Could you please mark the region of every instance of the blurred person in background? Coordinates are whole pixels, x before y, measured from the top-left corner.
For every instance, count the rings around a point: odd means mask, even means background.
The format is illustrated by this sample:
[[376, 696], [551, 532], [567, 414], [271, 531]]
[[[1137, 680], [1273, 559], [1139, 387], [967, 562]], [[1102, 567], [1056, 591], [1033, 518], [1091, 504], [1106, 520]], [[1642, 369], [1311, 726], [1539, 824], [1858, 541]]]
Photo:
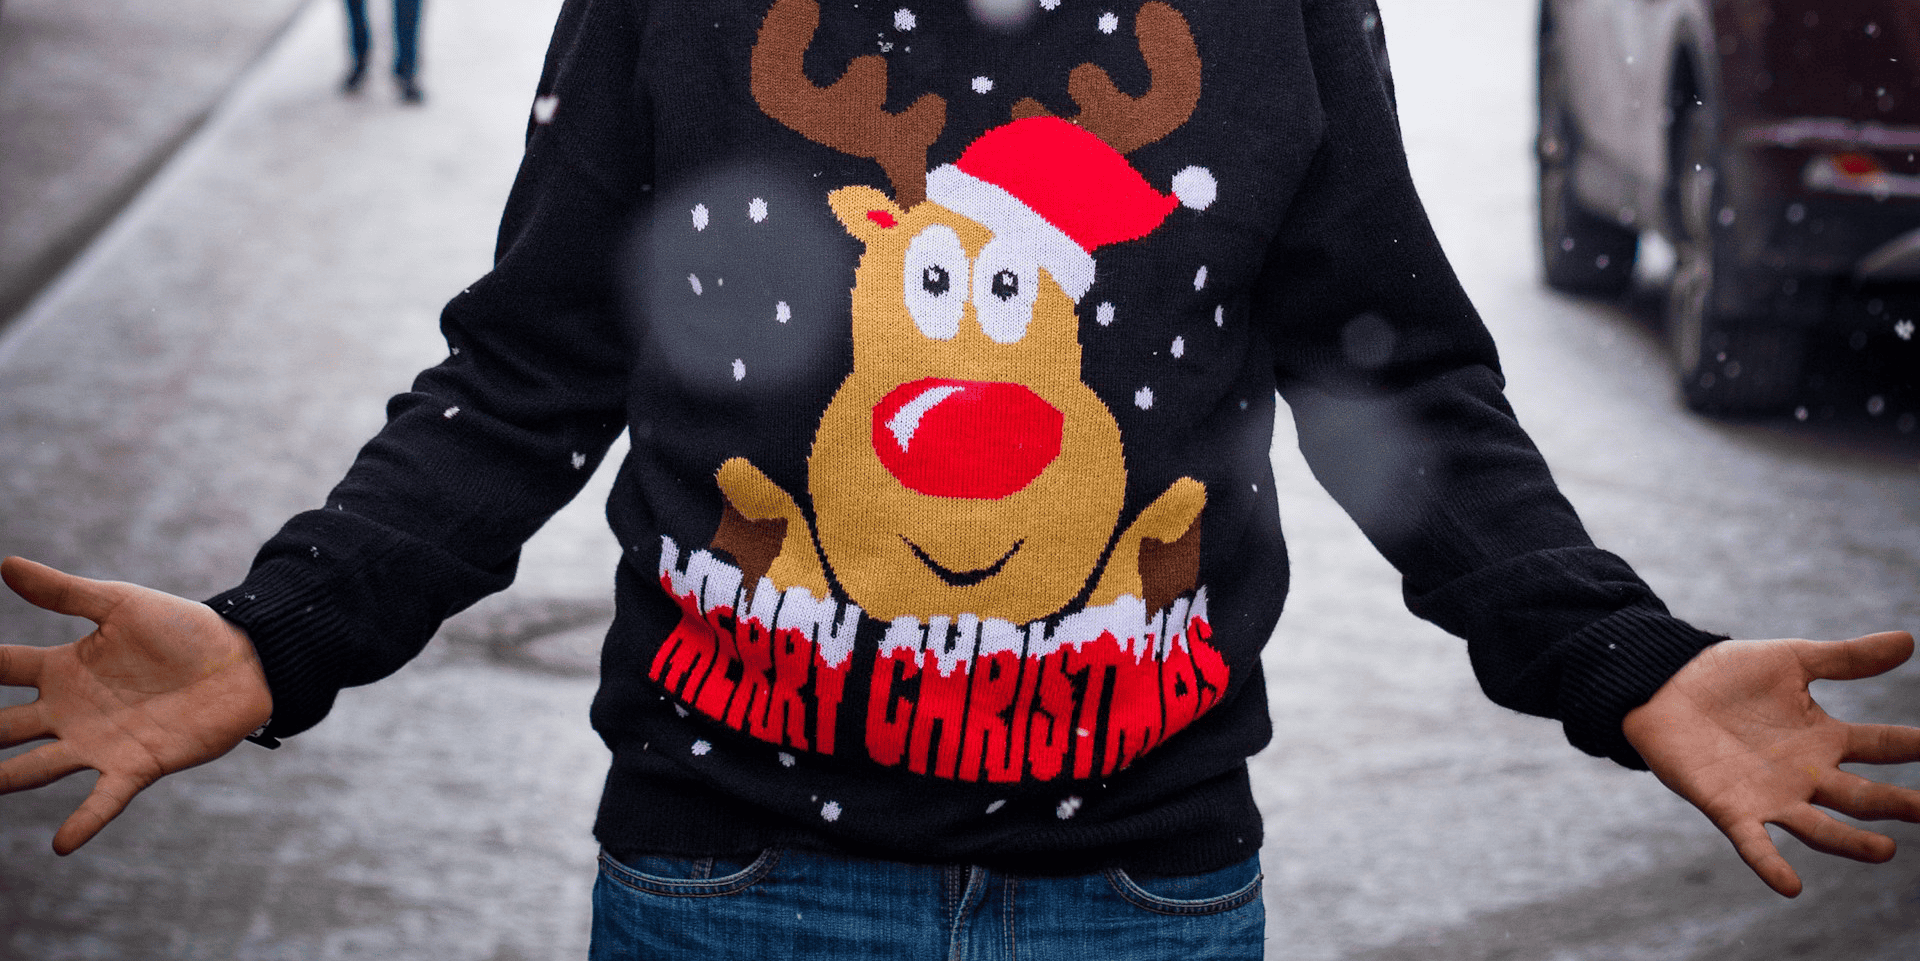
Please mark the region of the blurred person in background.
[[[404, 102], [414, 104], [422, 103], [425, 97], [417, 81], [418, 55], [418, 30], [423, 0], [393, 0], [393, 25], [395, 52], [393, 71], [398, 94]], [[348, 73], [342, 84], [343, 93], [354, 94], [360, 90], [365, 80], [372, 43], [372, 32], [366, 9], [366, 0], [344, 0], [349, 22], [349, 45], [352, 62]]]

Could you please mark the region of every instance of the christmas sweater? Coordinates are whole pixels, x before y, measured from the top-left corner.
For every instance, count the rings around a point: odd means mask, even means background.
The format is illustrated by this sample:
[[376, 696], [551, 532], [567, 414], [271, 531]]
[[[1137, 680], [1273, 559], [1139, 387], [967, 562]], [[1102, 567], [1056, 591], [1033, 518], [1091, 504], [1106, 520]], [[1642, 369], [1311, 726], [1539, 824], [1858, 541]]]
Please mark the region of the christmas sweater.
[[295, 734], [322, 719], [339, 689], [388, 675], [420, 650], [444, 618], [511, 582], [520, 544], [579, 489], [623, 430], [631, 440], [606, 510], [623, 550], [592, 720], [613, 756], [595, 832], [613, 853], [728, 854], [793, 843], [899, 859], [1065, 872], [1116, 863], [1159, 873], [1210, 870], [1251, 855], [1261, 836], [1245, 763], [1271, 736], [1259, 654], [1277, 622], [1290, 578], [1268, 451], [1282, 397], [1313, 471], [1403, 574], [1410, 609], [1464, 638], [1483, 687], [1498, 704], [1560, 720], [1575, 746], [1637, 765], [1619, 722], [1712, 637], [1674, 619], [1622, 560], [1593, 546], [1503, 397], [1496, 352], [1431, 233], [1404, 165], [1378, 17], [1369, 0], [1041, 0], [1030, 3], [815, 0], [568, 0], [547, 61], [491, 272], [446, 306], [447, 360], [421, 374], [322, 508], [295, 517], [263, 549], [245, 583], [210, 602], [255, 639], [275, 698], [271, 735]]

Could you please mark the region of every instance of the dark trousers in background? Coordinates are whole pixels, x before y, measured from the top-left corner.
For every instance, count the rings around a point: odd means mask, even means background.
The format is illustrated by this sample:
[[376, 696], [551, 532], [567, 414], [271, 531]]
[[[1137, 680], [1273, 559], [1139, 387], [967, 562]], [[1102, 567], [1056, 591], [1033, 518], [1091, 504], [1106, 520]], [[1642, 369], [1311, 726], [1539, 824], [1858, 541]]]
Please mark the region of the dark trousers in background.
[[[410, 79], [415, 76], [417, 61], [417, 39], [422, 0], [394, 0], [395, 76]], [[351, 52], [356, 64], [363, 63], [368, 55], [372, 39], [364, 0], [345, 0], [350, 27]]]

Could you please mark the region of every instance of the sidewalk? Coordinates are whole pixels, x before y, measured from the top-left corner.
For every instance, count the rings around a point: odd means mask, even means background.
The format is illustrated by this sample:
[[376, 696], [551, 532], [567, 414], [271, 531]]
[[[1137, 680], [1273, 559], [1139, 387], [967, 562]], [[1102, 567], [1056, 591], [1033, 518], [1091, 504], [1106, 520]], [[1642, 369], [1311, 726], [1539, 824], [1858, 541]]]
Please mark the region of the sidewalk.
[[195, 131], [239, 75], [271, 44], [306, 0], [170, 0], [164, 4], [143, 0], [7, 0], [0, 8], [0, 329], [27, 305], [33, 295], [65, 266]]
[[[339, 97], [342, 18], [338, 3], [310, 3], [190, 142], [0, 342], [0, 550], [200, 597], [238, 580], [254, 547], [289, 514], [317, 503], [382, 417], [383, 400], [443, 352], [434, 321], [444, 300], [484, 272], [558, 0], [466, 0], [426, 5], [423, 108], [400, 106], [380, 76], [358, 98]], [[594, 847], [588, 830], [606, 761], [584, 718], [594, 683], [567, 628], [604, 621], [611, 545], [597, 511], [605, 489], [588, 494], [529, 547], [528, 574], [514, 590], [466, 616], [429, 655], [386, 684], [345, 694], [334, 720], [274, 753], [253, 747], [155, 786], [79, 855], [62, 860], [48, 853], [48, 838], [92, 781], [80, 775], [40, 792], [0, 797], [0, 958], [212, 958], [553, 959], [583, 957]], [[0, 598], [0, 637], [40, 645], [71, 640], [78, 624]]]

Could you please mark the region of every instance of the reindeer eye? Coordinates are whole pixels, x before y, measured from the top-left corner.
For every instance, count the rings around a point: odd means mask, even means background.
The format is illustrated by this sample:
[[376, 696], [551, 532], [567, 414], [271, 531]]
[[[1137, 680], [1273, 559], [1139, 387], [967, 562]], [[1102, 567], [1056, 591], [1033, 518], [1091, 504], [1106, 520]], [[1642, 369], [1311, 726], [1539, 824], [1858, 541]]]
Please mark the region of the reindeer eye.
[[908, 245], [904, 259], [903, 297], [907, 311], [922, 334], [935, 340], [949, 340], [957, 335], [965, 307], [969, 270], [968, 260], [958, 235], [949, 227], [935, 223], [914, 236]]
[[1023, 339], [1031, 319], [1038, 292], [1038, 260], [1031, 247], [1017, 235], [1001, 235], [989, 241], [981, 251], [974, 277], [974, 301], [977, 317], [983, 331], [996, 343], [1009, 344]]

